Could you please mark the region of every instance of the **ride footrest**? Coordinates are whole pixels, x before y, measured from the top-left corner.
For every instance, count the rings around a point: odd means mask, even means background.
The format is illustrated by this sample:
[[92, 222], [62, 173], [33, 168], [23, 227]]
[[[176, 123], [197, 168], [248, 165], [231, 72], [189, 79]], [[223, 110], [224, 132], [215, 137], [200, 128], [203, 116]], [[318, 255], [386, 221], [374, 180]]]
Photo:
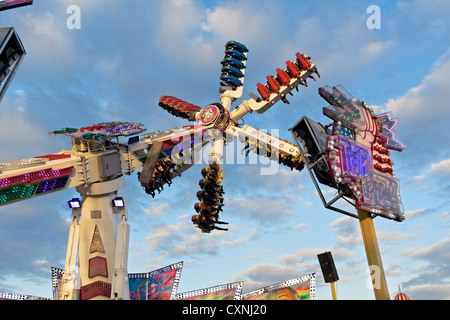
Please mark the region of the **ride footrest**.
[[[281, 86], [288, 86], [291, 82], [292, 79], [296, 79], [300, 78], [302, 71], [311, 71], [312, 63], [310, 62], [310, 58], [303, 54], [297, 53], [295, 62], [290, 61], [286, 61], [286, 69], [283, 70], [279, 68], [276, 69], [276, 76], [270, 76], [270, 75], [266, 77], [267, 83], [265, 84], [257, 83], [257, 89], [259, 93], [262, 100], [269, 101], [272, 94], [279, 94]], [[305, 79], [301, 84], [307, 87], [308, 85]], [[320, 77], [320, 75], [316, 69], [312, 72], [315, 73]], [[284, 102], [288, 103], [287, 99], [283, 99]], [[310, 75], [309, 77], [315, 80], [315, 78]]]
[[224, 205], [223, 202], [223, 188], [221, 184], [223, 176], [221, 172], [213, 165], [209, 166], [211, 167], [203, 168], [201, 172], [203, 177], [199, 182], [201, 189], [197, 194], [199, 202], [194, 205], [194, 208], [198, 214], [192, 216], [192, 223], [204, 233], [209, 233], [213, 230], [227, 231], [229, 229], [216, 226], [217, 224], [221, 224], [225, 225], [229, 223], [223, 222], [219, 220], [219, 213]]
[[162, 96], [159, 100], [159, 106], [166, 110], [170, 113], [178, 117], [185, 119], [189, 119], [191, 114], [202, 111], [202, 108], [185, 101], [172, 96]]
[[230, 41], [225, 44], [225, 56], [222, 62], [221, 74], [220, 78], [222, 86], [229, 86], [233, 88], [233, 90], [243, 86], [244, 75], [243, 71], [246, 67], [247, 55], [248, 50], [246, 46], [236, 41]]
[[[155, 196], [155, 192], [158, 191], [159, 194], [163, 189], [164, 184], [168, 184], [170, 186], [172, 182], [172, 174], [176, 168], [176, 164], [172, 161], [170, 157], [167, 157], [157, 161], [152, 175], [151, 179], [146, 183], [141, 182], [141, 184], [144, 188], [145, 192], [153, 197]], [[140, 178], [142, 172], [138, 172], [138, 177]]]
[[[272, 160], [277, 161], [278, 163], [288, 167], [292, 170], [296, 170], [301, 171], [304, 167], [304, 163], [303, 158], [299, 155], [295, 157], [280, 150], [273, 150], [271, 146], [247, 138], [245, 141], [245, 147], [241, 152], [243, 153], [245, 150], [245, 156], [248, 156], [251, 151], [261, 156], [265, 156]], [[291, 142], [284, 140], [288, 145]]]

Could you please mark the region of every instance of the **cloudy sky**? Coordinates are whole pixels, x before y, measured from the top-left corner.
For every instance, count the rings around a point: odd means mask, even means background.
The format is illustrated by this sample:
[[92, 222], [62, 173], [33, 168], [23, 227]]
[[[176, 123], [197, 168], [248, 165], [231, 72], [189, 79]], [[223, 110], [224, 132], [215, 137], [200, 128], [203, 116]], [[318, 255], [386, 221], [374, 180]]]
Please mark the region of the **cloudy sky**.
[[[70, 140], [61, 136], [50, 136], [46, 132], [66, 127], [79, 127], [105, 121], [123, 120], [143, 123], [149, 132], [187, 125], [186, 121], [176, 118], [157, 106], [161, 95], [172, 95], [201, 106], [218, 101], [220, 67], [225, 42], [237, 39], [249, 48], [243, 99], [279, 67], [284, 68], [286, 59], [293, 60], [297, 51], [310, 55], [322, 77], [290, 98], [291, 105], [280, 103], [262, 115], [252, 114], [244, 118], [246, 124], [266, 130], [278, 130], [280, 137], [294, 142], [288, 130], [304, 115], [324, 124], [331, 122], [321, 112], [327, 104], [316, 92], [320, 86], [342, 84], [352, 95], [373, 106], [377, 113], [392, 111], [400, 120], [399, 135], [409, 148], [392, 154], [396, 176], [401, 179], [401, 193], [406, 220], [400, 223], [380, 218], [374, 220], [391, 298], [398, 292], [398, 285], [413, 299], [450, 299], [450, 208], [449, 96], [450, 78], [450, 3], [446, 1], [298, 1], [240, 0], [232, 1], [198, 0], [143, 1], [34, 0], [34, 5], [0, 12], [0, 26], [15, 28], [28, 52], [0, 106], [0, 163], [70, 149]], [[330, 287], [323, 280], [316, 255], [327, 250], [332, 252], [340, 279], [337, 283], [338, 299], [374, 299], [373, 289], [367, 285], [369, 273], [358, 220], [324, 209], [307, 171], [293, 172], [281, 166], [274, 175], [261, 175], [261, 170], [271, 164], [254, 157], [252, 162], [226, 165], [224, 174], [225, 204], [222, 219], [230, 223], [230, 231], [201, 234], [190, 222], [203, 163], [197, 164], [152, 200], [141, 188], [135, 173], [127, 178], [121, 193], [129, 202], [129, 223], [131, 227], [129, 273], [146, 272], [184, 260], [178, 293], [244, 280], [244, 292], [311, 273], [317, 273], [317, 300], [331, 299]], [[71, 214], [65, 202], [78, 194], [73, 189], [0, 208], [0, 291], [51, 297], [51, 266], [63, 267]], [[378, 4], [381, 15], [381, 29], [369, 29], [367, 7]], [[67, 7], [77, 4], [81, 11], [80, 29], [69, 29]], [[326, 197], [330, 200], [335, 191], [323, 187]], [[231, 145], [238, 154], [244, 145]]]

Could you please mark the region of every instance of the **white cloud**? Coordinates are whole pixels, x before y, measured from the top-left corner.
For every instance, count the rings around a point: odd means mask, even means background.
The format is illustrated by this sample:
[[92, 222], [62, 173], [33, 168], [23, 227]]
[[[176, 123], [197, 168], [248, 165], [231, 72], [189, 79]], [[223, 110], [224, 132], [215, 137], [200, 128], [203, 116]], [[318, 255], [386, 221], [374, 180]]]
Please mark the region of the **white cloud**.
[[416, 175], [418, 176], [414, 176], [412, 179], [413, 182], [418, 183], [422, 183], [425, 179], [426, 176], [424, 175]]
[[447, 177], [449, 177], [450, 175], [450, 159], [446, 159], [444, 160], [443, 160], [438, 163], [433, 163], [431, 166], [431, 167], [428, 172], [435, 175], [443, 175]]
[[406, 290], [406, 294], [408, 295], [410, 299], [415, 300], [450, 300], [450, 284], [441, 283], [443, 284], [431, 284], [421, 285], [410, 287]]
[[405, 213], [405, 217], [408, 218], [414, 218], [430, 212], [430, 210], [428, 209], [417, 209], [419, 210], [411, 211], [406, 211]]
[[[416, 128], [419, 123], [428, 127], [427, 124], [434, 121], [445, 120], [448, 114], [448, 99], [447, 92], [450, 85], [450, 51], [448, 51], [434, 65], [430, 74], [425, 77], [419, 85], [410, 89], [402, 96], [395, 99], [389, 99], [386, 105], [386, 109], [392, 112], [402, 120], [400, 126], [407, 124]], [[428, 126], [430, 131], [436, 133], [437, 126]]]
[[38, 59], [43, 62], [55, 64], [56, 63], [65, 63], [69, 64], [75, 58], [74, 54], [75, 48], [73, 40], [75, 38], [68, 35], [68, 30], [66, 26], [66, 19], [64, 15], [61, 17], [49, 12], [45, 12], [40, 15], [33, 15], [29, 12], [22, 18], [24, 26], [29, 32], [20, 35], [21, 38], [31, 59]]
[[101, 2], [103, 1], [80, 0], [59, 0], [61, 1], [61, 5], [65, 7], [68, 7], [72, 5], [78, 5], [80, 8], [83, 13], [86, 10], [91, 10], [94, 8], [104, 5], [105, 4]]
[[437, 163], [432, 163], [428, 170], [424, 171], [423, 174], [421, 174], [414, 176], [411, 180], [416, 183], [422, 183], [428, 179], [430, 177], [434, 177], [445, 180], [447, 182], [450, 177], [450, 159], [445, 159]]
[[262, 264], [258, 264], [250, 268], [241, 271], [236, 278], [244, 281], [245, 287], [244, 286], [245, 292], [249, 292], [259, 288], [277, 283], [296, 278], [306, 275], [306, 274], [300, 272], [295, 268], [288, 266], [270, 263], [264, 263]]
[[307, 229], [307, 224], [303, 223], [300, 223], [294, 226], [289, 227], [289, 229], [297, 231], [302, 231], [306, 229]]
[[370, 60], [377, 57], [384, 52], [390, 49], [394, 44], [392, 40], [381, 41], [380, 39], [380, 41], [376, 41], [370, 42], [365, 45], [359, 49], [361, 55]]
[[357, 245], [362, 243], [362, 238], [358, 221], [357, 219], [347, 216], [342, 216], [329, 224], [329, 227], [333, 228], [336, 234], [337, 238], [337, 245], [342, 246], [351, 245], [349, 246]]
[[205, 68], [217, 63], [217, 57], [213, 53], [215, 47], [206, 42], [202, 36], [202, 31], [199, 27], [199, 22], [203, 20], [205, 13], [205, 9], [203, 9], [193, 1], [189, 0], [171, 0], [162, 2], [160, 19], [156, 37], [157, 44], [154, 49], [162, 50], [166, 56], [171, 57], [172, 62], [187, 67], [192, 66], [196, 68]]
[[362, 237], [357, 235], [358, 234], [353, 234], [355, 235], [345, 237], [340, 235], [337, 236], [338, 240], [337, 241], [337, 245], [356, 245], [362, 243]]
[[235, 39], [239, 41], [245, 41], [242, 39], [251, 39], [260, 38], [262, 34], [267, 34], [267, 22], [271, 17], [265, 12], [253, 7], [250, 15], [247, 9], [245, 3], [241, 2], [236, 6], [235, 4], [227, 6], [217, 7], [207, 10], [205, 22], [202, 25], [203, 29], [214, 34], [221, 39]]
[[450, 243], [450, 239], [444, 239], [439, 242], [424, 248], [418, 248], [410, 250], [408, 255], [414, 258], [422, 259], [428, 261], [436, 266], [440, 264], [446, 264], [450, 263], [450, 251], [448, 250]]
[[228, 244], [228, 246], [243, 244], [256, 236], [258, 228], [255, 228], [249, 237], [236, 240], [235, 244], [231, 241], [221, 240], [230, 236], [227, 232], [212, 232], [209, 234], [204, 234], [198, 229], [193, 227], [192, 223], [182, 222], [175, 224], [161, 224], [150, 228], [146, 243], [144, 250], [161, 253], [155, 258], [149, 259], [154, 262], [159, 262], [167, 258], [172, 257], [189, 256], [198, 258], [204, 255], [213, 255], [217, 254], [221, 244]]
[[257, 225], [245, 236], [241, 238], [230, 241], [221, 241], [221, 244], [225, 246], [230, 247], [241, 246], [246, 244], [250, 241], [258, 237], [259, 235], [259, 229], [260, 229], [259, 225]]
[[231, 213], [232, 211], [239, 216], [244, 216], [252, 220], [256, 220], [265, 225], [269, 224], [271, 225], [276, 224], [276, 222], [293, 215], [293, 211], [282, 201], [277, 201], [267, 197], [261, 196], [257, 196], [252, 198], [231, 198], [226, 200], [227, 211]]
[[179, 234], [188, 229], [188, 224], [181, 222], [174, 225], [172, 224], [165, 224], [161, 225], [156, 229], [152, 229], [147, 239], [149, 243], [148, 248], [152, 250], [160, 248], [161, 246], [165, 246], [176, 238]]
[[345, 226], [345, 227], [349, 225], [349, 224], [353, 224], [355, 221], [355, 219], [347, 216], [343, 216], [335, 220], [329, 224], [329, 227], [340, 227]]
[[[332, 188], [328, 188], [324, 186], [322, 186], [321, 191], [323, 195], [326, 200], [332, 200], [330, 199], [338, 194], [338, 192], [336, 189]], [[314, 190], [314, 196], [319, 196], [319, 192], [316, 190]]]
[[145, 214], [151, 216], [155, 216], [160, 215], [165, 212], [167, 212], [167, 208], [169, 207], [170, 203], [166, 202], [156, 206], [155, 205], [151, 206], [148, 208], [144, 208], [142, 209]]
[[[17, 160], [45, 154], [52, 148], [52, 137], [46, 134], [43, 126], [34, 119], [28, 111], [30, 110], [29, 101], [26, 94], [21, 90], [16, 90], [13, 95], [5, 97], [1, 104], [2, 115], [0, 118], [0, 162], [4, 162]], [[58, 152], [58, 149], [52, 152]]]
[[389, 232], [381, 230], [377, 230], [376, 235], [380, 246], [384, 249], [394, 249], [399, 247], [400, 242], [405, 241], [411, 240], [415, 237], [414, 235], [406, 234], [401, 234], [394, 232]]

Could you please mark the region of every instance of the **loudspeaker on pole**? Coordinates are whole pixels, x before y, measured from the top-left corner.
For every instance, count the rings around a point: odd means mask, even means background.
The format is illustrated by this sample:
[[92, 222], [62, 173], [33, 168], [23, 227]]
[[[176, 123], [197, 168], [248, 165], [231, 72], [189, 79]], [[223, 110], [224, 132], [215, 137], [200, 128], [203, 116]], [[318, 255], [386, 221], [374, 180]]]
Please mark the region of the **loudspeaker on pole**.
[[320, 265], [324, 279], [326, 283], [331, 283], [335, 282], [340, 279], [339, 278], [333, 259], [331, 252], [326, 252], [317, 255]]

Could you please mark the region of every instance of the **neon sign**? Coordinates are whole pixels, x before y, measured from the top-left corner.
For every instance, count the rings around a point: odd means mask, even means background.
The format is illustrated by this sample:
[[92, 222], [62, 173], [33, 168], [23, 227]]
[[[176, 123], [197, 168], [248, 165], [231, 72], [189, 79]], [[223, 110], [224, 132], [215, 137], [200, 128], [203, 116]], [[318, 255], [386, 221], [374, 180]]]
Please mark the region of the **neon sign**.
[[386, 139], [386, 142], [383, 146], [389, 149], [398, 150], [396, 151], [401, 151], [406, 148], [406, 144], [405, 144], [397, 138], [397, 134], [395, 129], [399, 122], [397, 118], [392, 118], [392, 113], [388, 112], [377, 116], [376, 119], [377, 124], [380, 128], [380, 135]]
[[371, 164], [371, 157], [369, 151], [365, 148], [359, 145], [354, 141], [349, 140], [340, 138], [338, 144], [341, 151], [342, 167], [343, 174], [348, 176], [355, 177], [360, 177], [368, 173], [368, 165]]
[[340, 121], [351, 129], [355, 129], [364, 130], [367, 120], [365, 116], [364, 107], [360, 101], [352, 97], [341, 85], [333, 88], [326, 86], [319, 89], [319, 94], [330, 103], [330, 107], [323, 108], [323, 113], [329, 117], [337, 121]]
[[359, 206], [362, 208], [378, 214], [386, 215], [390, 218], [403, 220], [401, 206], [402, 206], [401, 202], [399, 189], [400, 181], [394, 177], [384, 174], [374, 172], [371, 174], [361, 178], [363, 195], [363, 201]]
[[341, 86], [331, 87], [327, 86], [319, 89], [319, 93], [331, 106], [322, 109], [324, 114], [334, 120], [333, 127], [333, 134], [327, 138], [327, 149], [328, 153], [327, 162], [333, 181], [337, 184], [343, 184], [354, 198], [356, 207], [397, 221], [404, 221], [403, 210], [399, 190], [400, 181], [394, 177], [389, 149], [401, 151], [407, 147], [397, 136], [395, 129], [400, 122], [389, 112], [376, 116], [364, 103], [353, 97]]

